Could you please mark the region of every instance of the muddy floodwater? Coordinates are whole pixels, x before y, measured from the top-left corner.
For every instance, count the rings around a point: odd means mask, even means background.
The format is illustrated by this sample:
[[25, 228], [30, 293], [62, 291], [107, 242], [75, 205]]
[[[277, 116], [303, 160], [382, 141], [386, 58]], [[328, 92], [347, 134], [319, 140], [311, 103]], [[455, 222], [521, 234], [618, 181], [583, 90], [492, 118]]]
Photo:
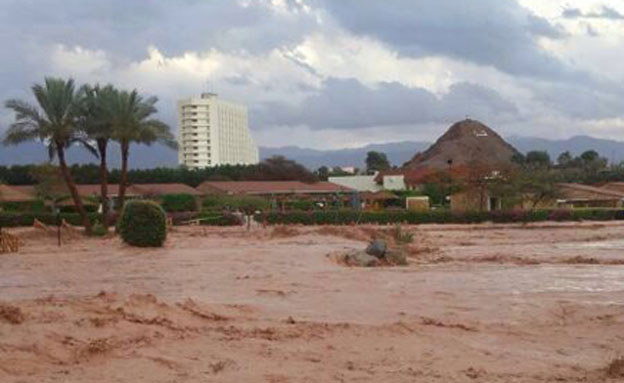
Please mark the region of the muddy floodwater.
[[176, 227], [162, 249], [139, 249], [126, 246], [116, 238], [88, 238], [68, 233], [60, 249], [54, 237], [33, 229], [13, 229], [23, 242], [20, 254], [0, 255], [0, 382], [534, 382], [624, 382], [624, 367], [616, 363], [624, 353], [624, 224], [595, 222], [591, 223], [547, 223], [524, 225], [431, 225], [402, 227], [414, 235], [414, 242], [406, 246], [409, 264], [403, 267], [355, 268], [336, 263], [332, 254], [363, 248], [371, 237], [391, 239], [390, 227], [296, 227], [263, 229]]

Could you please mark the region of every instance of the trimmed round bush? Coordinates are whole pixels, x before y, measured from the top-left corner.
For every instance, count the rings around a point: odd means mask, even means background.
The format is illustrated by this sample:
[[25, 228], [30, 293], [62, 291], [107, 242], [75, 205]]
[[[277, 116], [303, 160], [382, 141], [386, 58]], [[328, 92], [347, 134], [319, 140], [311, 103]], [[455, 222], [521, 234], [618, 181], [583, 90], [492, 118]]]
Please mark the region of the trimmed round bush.
[[150, 201], [129, 201], [124, 206], [118, 224], [119, 233], [123, 241], [132, 246], [145, 247], [158, 247], [162, 246], [166, 238], [167, 233], [165, 213], [161, 206], [154, 202]]

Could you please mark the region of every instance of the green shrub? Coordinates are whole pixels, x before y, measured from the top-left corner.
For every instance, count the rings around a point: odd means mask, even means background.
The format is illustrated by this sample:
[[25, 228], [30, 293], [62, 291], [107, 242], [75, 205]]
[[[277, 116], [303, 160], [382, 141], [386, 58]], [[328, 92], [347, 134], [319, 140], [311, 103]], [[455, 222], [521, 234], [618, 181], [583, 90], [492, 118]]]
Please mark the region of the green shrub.
[[222, 212], [205, 210], [201, 213], [200, 217], [201, 221], [200, 220], [201, 225], [210, 226], [239, 226], [244, 225], [240, 218], [231, 213], [227, 212]]
[[304, 200], [296, 200], [292, 201], [288, 201], [285, 205], [286, 209], [298, 210], [305, 211], [314, 210], [316, 207], [314, 201]]
[[167, 194], [162, 197], [161, 205], [166, 212], [188, 212], [197, 210], [197, 204], [194, 196], [189, 194]]
[[158, 247], [162, 246], [166, 238], [167, 233], [165, 213], [161, 206], [154, 202], [150, 201], [129, 201], [124, 206], [118, 224], [119, 233], [123, 241], [132, 246], [145, 247]]
[[208, 210], [217, 211], [225, 209], [236, 209], [251, 212], [259, 210], [265, 211], [270, 209], [270, 203], [267, 199], [257, 196], [238, 195], [236, 196], [218, 195], [206, 196], [202, 202], [203, 210]]

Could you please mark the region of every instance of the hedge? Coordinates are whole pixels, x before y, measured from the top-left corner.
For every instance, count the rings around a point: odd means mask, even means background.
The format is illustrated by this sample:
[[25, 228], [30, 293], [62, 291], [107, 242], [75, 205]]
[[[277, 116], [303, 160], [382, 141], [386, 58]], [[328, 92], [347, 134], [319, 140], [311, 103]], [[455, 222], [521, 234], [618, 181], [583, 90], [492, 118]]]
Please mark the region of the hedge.
[[201, 225], [210, 226], [240, 226], [244, 224], [237, 216], [232, 213], [205, 209], [199, 216]]
[[205, 210], [211, 210], [216, 211], [225, 209], [253, 211], [260, 210], [267, 210], [271, 208], [270, 201], [264, 198], [258, 196], [238, 195], [231, 196], [227, 195], [212, 195], [204, 198], [202, 202], [202, 205]]
[[38, 200], [33, 201], [23, 202], [4, 202], [0, 203], [0, 211], [7, 212], [40, 212], [42, 213], [50, 210], [45, 206], [44, 201]]
[[394, 211], [371, 212], [350, 210], [322, 211], [312, 211], [272, 212], [258, 215], [254, 218], [260, 222], [266, 221], [268, 225], [286, 224], [321, 225], [379, 224], [383, 225], [401, 223], [405, 224], [452, 223], [480, 223], [484, 222], [507, 223], [519, 223], [553, 221], [579, 221], [584, 220], [595, 221], [624, 220], [624, 210], [612, 209], [580, 209], [576, 210], [533, 210], [478, 212], [453, 212], [446, 210], [435, 210], [424, 212]]
[[189, 194], [185, 194], [167, 194], [162, 196], [161, 205], [165, 211], [169, 213], [178, 212], [188, 212], [197, 211], [198, 206], [196, 200], [194, 196]]
[[[578, 209], [572, 210], [501, 211], [485, 212], [470, 212], [458, 213], [445, 210], [434, 210], [426, 212], [410, 212], [402, 210], [397, 210], [377, 212], [361, 212], [352, 210], [309, 211], [271, 212], [255, 216], [256, 221], [262, 222], [266, 219], [268, 225], [287, 224], [318, 225], [345, 225], [358, 223], [365, 224], [393, 224], [397, 223], [414, 224], [437, 223], [478, 223], [490, 221], [500, 223], [555, 221], [597, 221], [624, 220], [624, 210], [610, 209]], [[224, 226], [241, 225], [231, 214], [224, 214], [220, 211], [203, 210], [201, 214], [195, 213], [183, 213], [171, 214], [176, 224], [197, 218], [205, 219], [200, 222], [204, 225]], [[0, 227], [32, 226], [35, 218], [48, 225], [56, 225], [56, 215], [51, 213], [30, 213], [2, 212], [0, 216]], [[80, 226], [82, 222], [79, 215], [74, 213], [61, 213], [60, 217], [70, 224]], [[88, 215], [91, 222], [101, 221], [101, 214], [92, 213]]]

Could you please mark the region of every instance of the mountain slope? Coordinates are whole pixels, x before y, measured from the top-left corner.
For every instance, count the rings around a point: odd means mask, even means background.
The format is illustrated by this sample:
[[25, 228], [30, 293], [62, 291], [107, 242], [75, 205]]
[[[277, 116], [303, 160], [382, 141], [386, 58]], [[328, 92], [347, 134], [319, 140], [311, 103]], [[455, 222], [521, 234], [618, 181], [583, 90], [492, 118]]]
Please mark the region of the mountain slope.
[[[159, 145], [146, 146], [142, 145], [132, 145], [130, 151], [130, 166], [134, 168], [177, 167], [177, 152], [169, 148]], [[47, 149], [41, 144], [32, 142], [21, 144], [17, 146], [2, 146], [0, 143], [0, 165], [9, 165], [39, 163], [47, 161], [48, 157]], [[84, 163], [96, 163], [99, 161], [95, 157], [83, 148], [77, 147], [71, 147], [67, 154], [67, 159], [69, 164]], [[112, 144], [109, 149], [108, 160], [110, 168], [120, 168], [120, 153], [118, 145]]]
[[364, 165], [367, 151], [377, 151], [386, 153], [390, 162], [399, 165], [410, 159], [414, 154], [427, 148], [431, 144], [427, 142], [415, 142], [407, 141], [394, 143], [369, 145], [364, 147], [351, 149], [323, 150], [306, 149], [295, 147], [291, 147], [271, 148], [261, 147], [260, 152], [261, 159], [270, 157], [274, 155], [281, 155], [293, 159], [311, 169], [316, 169], [322, 166], [347, 166], [364, 167]]

